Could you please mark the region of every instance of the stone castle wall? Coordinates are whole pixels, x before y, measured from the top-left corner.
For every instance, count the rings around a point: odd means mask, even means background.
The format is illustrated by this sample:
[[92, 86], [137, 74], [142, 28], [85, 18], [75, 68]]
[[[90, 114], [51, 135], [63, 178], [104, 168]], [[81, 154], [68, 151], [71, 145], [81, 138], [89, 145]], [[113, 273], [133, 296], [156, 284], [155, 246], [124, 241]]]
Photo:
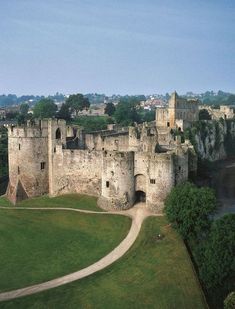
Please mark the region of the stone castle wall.
[[15, 129], [10, 132], [8, 141], [9, 157], [9, 177], [10, 179], [8, 187], [8, 193], [9, 199], [13, 201], [20, 200], [28, 196], [28, 198], [41, 195], [48, 193], [48, 141], [47, 137], [41, 135], [37, 132], [33, 130], [19, 130]]
[[141, 186], [146, 194], [146, 206], [150, 209], [156, 211], [161, 211], [163, 207], [163, 203], [166, 196], [174, 185], [175, 183], [173, 159], [173, 154], [153, 154], [135, 153], [135, 174], [136, 180], [138, 183], [138, 178], [142, 178], [141, 182], [142, 182]]
[[64, 120], [49, 120], [38, 122], [34, 127], [14, 128], [9, 128], [9, 175], [8, 198], [15, 202], [25, 198], [48, 194], [52, 196], [69, 193], [81, 193], [99, 197], [98, 204], [105, 209], [127, 209], [133, 206], [138, 199], [146, 199], [146, 207], [157, 212], [162, 211], [164, 199], [174, 185], [187, 179], [188, 175], [188, 145], [180, 146], [173, 143], [168, 149], [162, 151], [158, 141], [168, 136], [169, 132], [158, 132], [153, 124], [142, 124], [117, 132], [110, 130], [102, 131], [91, 134], [84, 134], [82, 128], [67, 126]]
[[175, 91], [171, 96], [169, 100], [169, 104], [168, 108], [161, 108], [156, 110], [156, 127], [162, 127], [179, 128], [183, 130], [189, 126], [193, 122], [199, 120], [199, 113], [198, 100], [190, 99], [186, 99], [178, 96], [178, 95]]
[[102, 159], [102, 152], [98, 151], [82, 150], [74, 150], [64, 149], [60, 146], [56, 146], [56, 151], [53, 155], [53, 161], [52, 166], [53, 172], [52, 179], [53, 185], [49, 195], [54, 196], [67, 193], [82, 193], [95, 196], [99, 196], [101, 193], [101, 181]]
[[134, 205], [135, 199], [134, 174], [134, 152], [123, 152], [103, 151], [102, 174], [102, 196], [98, 202], [101, 207], [107, 209], [127, 209]]

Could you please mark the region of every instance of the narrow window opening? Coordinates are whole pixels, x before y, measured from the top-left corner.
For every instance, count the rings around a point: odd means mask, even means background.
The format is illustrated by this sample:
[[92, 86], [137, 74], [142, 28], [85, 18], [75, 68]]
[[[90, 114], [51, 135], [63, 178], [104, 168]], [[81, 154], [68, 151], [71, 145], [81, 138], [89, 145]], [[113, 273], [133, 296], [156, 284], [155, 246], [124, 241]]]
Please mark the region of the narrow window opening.
[[109, 188], [109, 181], [106, 181], [106, 187]]
[[59, 128], [56, 130], [56, 139], [61, 139], [61, 132]]
[[20, 167], [18, 165], [18, 176], [20, 173]]
[[150, 183], [153, 184], [157, 183], [156, 182], [155, 179], [150, 179]]
[[44, 170], [45, 168], [45, 162], [41, 162], [41, 170]]
[[21, 149], [21, 145], [19, 143], [19, 151]]

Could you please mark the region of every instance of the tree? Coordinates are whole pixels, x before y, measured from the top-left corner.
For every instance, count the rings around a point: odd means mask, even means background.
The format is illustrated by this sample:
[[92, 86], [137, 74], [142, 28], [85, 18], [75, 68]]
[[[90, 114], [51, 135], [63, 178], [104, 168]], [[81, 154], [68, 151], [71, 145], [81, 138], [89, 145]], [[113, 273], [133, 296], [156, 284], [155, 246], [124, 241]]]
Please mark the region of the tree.
[[64, 103], [63, 103], [57, 115], [58, 118], [66, 120], [70, 120], [71, 118], [71, 109], [68, 104]]
[[235, 95], [231, 94], [227, 99], [225, 102], [226, 104], [230, 105], [234, 105], [235, 103]]
[[207, 240], [202, 248], [201, 252], [201, 256], [199, 260], [200, 277], [206, 285], [208, 289], [219, 285], [223, 285], [224, 281], [235, 276], [235, 263], [234, 259], [235, 253], [235, 214], [227, 214], [213, 222], [209, 236]]
[[28, 104], [24, 103], [23, 102], [20, 106], [20, 111], [17, 117], [17, 121], [18, 125], [20, 125], [25, 124], [30, 117], [31, 115], [28, 114], [29, 106]]
[[211, 116], [208, 111], [207, 109], [201, 109], [199, 112], [199, 120], [211, 120]]
[[235, 307], [235, 292], [231, 292], [226, 298], [224, 301], [224, 309], [234, 309]]
[[104, 110], [105, 114], [106, 114], [110, 116], [112, 116], [115, 112], [116, 109], [114, 104], [112, 103], [107, 103], [105, 107], [105, 112]]
[[90, 102], [89, 102], [88, 98], [85, 97], [81, 94], [72, 94], [74, 95], [70, 95], [68, 99], [67, 98], [66, 103], [71, 109], [71, 110], [75, 112], [77, 118], [78, 115], [78, 112], [85, 109], [87, 110], [90, 106]]
[[211, 224], [211, 220], [210, 215], [215, 211], [216, 207], [216, 198], [213, 190], [205, 187], [201, 188], [197, 188], [194, 184], [188, 182], [178, 185], [173, 189], [167, 197], [165, 203], [165, 212], [169, 220], [178, 231], [185, 240], [189, 240], [191, 238], [196, 239], [202, 237], [204, 233], [208, 231]]
[[113, 123], [113, 119], [111, 117], [101, 116], [80, 116], [74, 120], [73, 119], [73, 123], [80, 126], [84, 128], [85, 132], [88, 132], [102, 130], [107, 129], [107, 124], [112, 123]]
[[24, 116], [26, 116], [28, 113], [29, 109], [29, 105], [25, 103], [22, 103], [20, 106], [20, 114]]
[[145, 110], [142, 108], [138, 109], [138, 112], [140, 119], [141, 122], [150, 122], [155, 120], [155, 115], [156, 111], [154, 110]]
[[139, 103], [140, 103], [137, 98], [133, 97], [128, 97], [130, 98], [122, 98], [118, 104], [116, 108], [116, 110], [114, 114], [114, 117], [117, 123], [124, 125], [131, 125], [135, 122], [139, 122], [140, 121], [140, 117], [137, 111], [139, 107]]
[[57, 109], [57, 106], [52, 99], [47, 98], [43, 98], [45, 99], [42, 99], [35, 104], [33, 112], [34, 112], [34, 117], [37, 118], [41, 118], [39, 119], [46, 118], [50, 118], [55, 117]]
[[18, 112], [13, 111], [9, 111], [8, 113], [7, 111], [5, 118], [8, 120], [13, 120], [17, 119], [17, 118], [19, 114]]

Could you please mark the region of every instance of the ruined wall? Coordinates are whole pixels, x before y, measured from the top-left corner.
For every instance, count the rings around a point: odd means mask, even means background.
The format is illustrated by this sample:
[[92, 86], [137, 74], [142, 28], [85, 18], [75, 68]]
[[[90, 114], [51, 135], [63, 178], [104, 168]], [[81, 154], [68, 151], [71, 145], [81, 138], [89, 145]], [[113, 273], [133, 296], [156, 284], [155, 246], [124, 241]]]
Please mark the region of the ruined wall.
[[102, 195], [98, 201], [99, 206], [105, 209], [127, 209], [134, 205], [135, 200], [134, 181], [134, 152], [117, 152], [103, 151], [102, 174]]
[[90, 134], [86, 134], [85, 137], [85, 144], [87, 149], [92, 150], [98, 150], [103, 151], [101, 150], [116, 151], [127, 151], [129, 148], [129, 140], [128, 133], [126, 132], [112, 133], [105, 135], [102, 134], [102, 132], [100, 133]]
[[180, 145], [173, 151], [175, 152], [174, 159], [174, 168], [175, 180], [175, 184], [179, 184], [187, 180], [188, 179], [189, 171], [188, 153], [188, 149], [186, 145], [185, 147], [181, 145]]
[[165, 127], [170, 126], [169, 121], [168, 109], [166, 108], [157, 108], [156, 111], [156, 126], [159, 127]]
[[58, 145], [56, 148], [56, 152], [53, 155], [53, 160], [52, 164], [53, 168], [53, 184], [51, 188], [50, 195], [54, 196], [67, 193], [82, 193], [95, 196], [99, 196], [101, 193], [101, 180], [102, 158], [102, 152], [98, 151], [82, 150], [76, 150], [62, 149], [62, 147]]
[[198, 101], [193, 99], [187, 99], [179, 97], [175, 91], [171, 96], [169, 100], [168, 113], [168, 119], [166, 123], [165, 119], [166, 115], [163, 111], [156, 112], [156, 120], [157, 126], [160, 124], [164, 124], [165, 122], [165, 126], [171, 126], [169, 127], [173, 128], [176, 126], [180, 127], [182, 130], [187, 127], [189, 123], [196, 121], [199, 119], [199, 114]]
[[140, 152], [146, 152], [155, 153], [155, 149], [157, 144], [158, 144], [158, 133], [155, 126], [151, 125], [147, 123], [143, 123], [143, 124], [133, 127], [129, 127], [129, 151]]
[[173, 154], [153, 154], [135, 153], [135, 176], [142, 175], [145, 177], [146, 199], [146, 207], [155, 212], [161, 212], [163, 205], [164, 200], [166, 196], [174, 185], [175, 181], [174, 169]]
[[233, 106], [231, 106], [221, 105], [219, 109], [213, 108], [210, 106], [204, 105], [199, 106], [199, 109], [202, 110], [204, 109], [208, 111], [211, 117], [211, 119], [215, 120], [219, 120], [220, 118], [227, 119], [231, 119], [235, 118], [235, 107]]
[[118, 134], [105, 137], [102, 148], [103, 150], [114, 151], [128, 151], [129, 149], [129, 137], [127, 133], [122, 133]]
[[103, 144], [102, 138], [100, 134], [99, 133], [95, 133], [93, 134], [85, 134], [85, 148], [91, 150], [102, 150]]

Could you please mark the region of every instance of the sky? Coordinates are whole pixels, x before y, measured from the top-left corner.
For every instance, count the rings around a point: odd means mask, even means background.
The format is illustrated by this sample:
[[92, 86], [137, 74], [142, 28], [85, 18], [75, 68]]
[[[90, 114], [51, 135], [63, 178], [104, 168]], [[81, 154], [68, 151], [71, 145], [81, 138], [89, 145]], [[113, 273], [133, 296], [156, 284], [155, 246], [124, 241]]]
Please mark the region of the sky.
[[229, 0], [43, 0], [0, 0], [0, 93], [46, 95], [58, 92], [66, 94], [92, 92], [109, 94], [146, 94], [171, 92], [177, 90], [180, 94], [188, 91], [201, 92], [208, 90], [221, 90], [235, 92], [235, 0]]

